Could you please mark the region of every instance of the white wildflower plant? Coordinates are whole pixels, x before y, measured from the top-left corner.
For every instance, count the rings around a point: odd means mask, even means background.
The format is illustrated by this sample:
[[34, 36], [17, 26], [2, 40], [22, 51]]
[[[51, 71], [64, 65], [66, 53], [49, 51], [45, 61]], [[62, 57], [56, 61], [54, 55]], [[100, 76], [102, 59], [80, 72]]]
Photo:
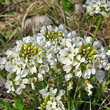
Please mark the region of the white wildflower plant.
[[103, 16], [104, 17], [109, 17], [110, 11], [110, 1], [106, 0], [86, 0], [85, 5], [84, 3], [83, 7], [86, 8], [88, 14], [92, 16], [95, 14], [98, 14]]
[[[76, 92], [74, 94], [74, 98], [76, 97], [79, 92], [83, 87], [83, 90], [86, 90], [85, 94], [89, 95], [87, 96], [92, 96], [93, 92], [92, 90], [95, 89], [94, 85], [92, 82], [92, 80], [96, 81], [101, 84], [104, 81], [106, 74], [104, 73], [110, 69], [110, 64], [108, 60], [108, 58], [110, 51], [106, 52], [105, 49], [99, 41], [94, 41], [93, 43], [93, 38], [89, 36], [86, 36], [82, 37], [78, 35], [76, 31], [69, 32], [62, 24], [58, 27], [54, 28], [53, 29], [51, 25], [46, 27], [42, 27], [40, 32], [37, 34], [31, 37], [29, 36], [17, 41], [15, 46], [13, 47], [15, 48], [8, 49], [6, 52], [6, 57], [2, 58], [0, 58], [0, 69], [5, 69], [7, 72], [7, 80], [5, 86], [7, 90], [7, 93], [14, 92], [19, 95], [22, 94], [23, 90], [26, 91], [29, 86], [32, 91], [36, 91], [41, 97], [42, 95], [42, 102], [44, 103], [37, 102], [40, 104], [38, 108], [41, 110], [66, 110], [67, 105], [66, 107], [65, 105], [70, 102], [66, 100], [66, 97], [69, 101], [70, 100], [69, 93], [74, 92], [74, 89], [77, 88]], [[84, 81], [89, 79], [89, 82], [85, 85]], [[63, 104], [64, 100], [63, 96], [64, 96], [66, 101], [65, 102], [66, 104]], [[45, 88], [43, 87], [48, 86]], [[76, 95], [77, 90], [78, 92]], [[79, 94], [78, 97], [80, 96]]]

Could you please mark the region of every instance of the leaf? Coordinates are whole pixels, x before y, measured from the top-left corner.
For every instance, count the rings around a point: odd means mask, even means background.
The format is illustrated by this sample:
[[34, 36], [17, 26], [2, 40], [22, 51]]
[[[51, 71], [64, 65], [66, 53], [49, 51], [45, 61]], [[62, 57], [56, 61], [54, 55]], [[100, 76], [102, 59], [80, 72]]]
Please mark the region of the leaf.
[[10, 30], [11, 31], [7, 31], [6, 34], [6, 38], [10, 38], [10, 36], [11, 36], [13, 32]]
[[0, 37], [0, 41], [4, 47], [5, 48], [7, 49], [8, 48], [6, 42], [1, 38]]
[[0, 76], [4, 79], [8, 78], [7, 77], [7, 75], [5, 71], [6, 70], [0, 70]]
[[100, 89], [96, 89], [95, 93], [95, 97], [98, 99], [102, 98], [103, 96], [102, 91]]
[[11, 3], [11, 1], [10, 0], [6, 0], [5, 3], [6, 5], [10, 5]]
[[105, 90], [107, 87], [107, 82], [105, 80], [102, 85], [102, 88]]
[[2, 1], [4, 0], [0, 0], [0, 3], [4, 2]]
[[63, 4], [63, 10], [66, 11], [72, 11], [74, 7], [71, 1], [67, 0], [63, 0], [62, 6]]
[[23, 110], [24, 108], [24, 106], [23, 101], [21, 97], [17, 95], [15, 98], [15, 108], [19, 110]]
[[25, 109], [27, 110], [35, 110], [34, 106], [30, 106]]
[[6, 106], [4, 101], [0, 98], [0, 106], [4, 108], [6, 107], [4, 106]]
[[7, 102], [6, 105], [6, 110], [16, 110], [10, 102]]

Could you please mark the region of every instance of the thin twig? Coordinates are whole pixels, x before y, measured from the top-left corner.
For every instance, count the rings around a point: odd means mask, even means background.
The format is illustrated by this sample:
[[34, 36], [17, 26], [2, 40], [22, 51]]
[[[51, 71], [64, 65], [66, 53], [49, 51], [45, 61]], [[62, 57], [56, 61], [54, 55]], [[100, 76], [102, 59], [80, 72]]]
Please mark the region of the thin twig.
[[[100, 104], [103, 105], [104, 103], [107, 99], [103, 100], [104, 101]], [[99, 110], [103, 107], [100, 106], [98, 110]]]
[[37, 2], [35, 2], [31, 4], [27, 9], [25, 14], [24, 15], [22, 22], [22, 32], [24, 29], [25, 20], [28, 14], [31, 9]]

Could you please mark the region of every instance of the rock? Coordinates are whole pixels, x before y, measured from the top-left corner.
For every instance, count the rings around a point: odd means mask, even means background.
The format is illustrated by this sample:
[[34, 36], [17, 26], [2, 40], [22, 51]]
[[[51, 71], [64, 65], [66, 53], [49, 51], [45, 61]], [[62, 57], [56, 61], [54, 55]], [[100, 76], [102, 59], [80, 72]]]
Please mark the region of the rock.
[[41, 15], [37, 15], [35, 16], [34, 16], [30, 18], [27, 19], [25, 23], [27, 28], [31, 29], [33, 33], [35, 33], [39, 31], [42, 26], [47, 26], [51, 24], [52, 22], [50, 18], [48, 16], [44, 15], [40, 16]]

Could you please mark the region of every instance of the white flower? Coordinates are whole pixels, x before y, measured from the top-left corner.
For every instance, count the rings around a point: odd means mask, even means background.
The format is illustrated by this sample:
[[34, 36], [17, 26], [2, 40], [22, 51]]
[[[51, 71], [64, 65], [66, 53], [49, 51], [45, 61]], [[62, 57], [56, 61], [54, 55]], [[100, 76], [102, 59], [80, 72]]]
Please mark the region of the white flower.
[[35, 85], [34, 84], [37, 80], [35, 76], [34, 78], [31, 78], [29, 79], [31, 84], [32, 89], [35, 90]]
[[48, 87], [47, 85], [47, 87], [41, 90], [39, 90], [39, 93], [44, 97], [48, 97], [49, 96]]
[[0, 64], [5, 64], [6, 62], [6, 58], [3, 57], [2, 59], [0, 56]]
[[109, 49], [106, 53], [106, 55], [110, 56], [110, 51]]
[[32, 63], [28, 63], [28, 65], [27, 65], [29, 69], [31, 74], [38, 72], [37, 71], [35, 62], [30, 62]]
[[96, 72], [96, 70], [93, 65], [88, 64], [86, 68], [86, 72], [89, 74], [93, 74], [93, 76]]
[[83, 56], [81, 59], [81, 55], [77, 55], [76, 58], [75, 62], [74, 60], [73, 62], [73, 66], [77, 66], [75, 67], [78, 68], [82, 62], [83, 63], [85, 60], [85, 58]]
[[92, 38], [90, 37], [86, 37], [85, 35], [85, 42], [88, 44], [92, 44]]
[[48, 101], [46, 106], [46, 110], [51, 110], [56, 108], [56, 102], [54, 102]]
[[5, 67], [6, 71], [11, 72], [15, 72], [16, 70], [16, 68], [13, 68], [16, 66], [14, 65], [10, 62], [7, 62], [5, 65]]
[[65, 93], [65, 90], [61, 89], [63, 90], [60, 90], [59, 95], [60, 96], [62, 97]]
[[65, 72], [66, 70], [66, 73], [69, 73], [72, 68], [72, 66], [70, 65], [64, 65], [63, 68]]
[[78, 68], [74, 70], [75, 76], [80, 77], [82, 76], [82, 73], [80, 68]]
[[90, 90], [94, 87], [89, 83], [87, 83], [87, 84], [88, 96], [91, 96], [92, 95], [92, 91]]
[[38, 80], [43, 81], [43, 75], [39, 73], [38, 74]]
[[69, 86], [68, 84], [67, 88], [69, 92], [72, 88], [73, 90], [73, 82], [69, 82]]
[[5, 68], [5, 64], [7, 61], [5, 57], [1, 58], [0, 56], [0, 69], [4, 69]]
[[57, 91], [56, 87], [54, 90], [52, 87], [49, 89], [50, 93], [51, 94], [56, 95]]
[[15, 92], [16, 94], [20, 95], [22, 93], [22, 89], [20, 87], [16, 89]]
[[28, 84], [29, 82], [29, 80], [25, 78], [26, 79], [22, 79], [19, 77], [20, 78], [16, 78], [15, 81], [15, 85], [19, 85], [20, 87], [18, 88], [24, 89], [25, 88], [25, 84]]
[[39, 68], [39, 72], [42, 74], [44, 74], [49, 71], [49, 67], [46, 65], [41, 65]]
[[5, 85], [5, 88], [8, 89], [7, 92], [8, 93], [11, 91], [15, 92], [13, 91], [15, 91], [12, 81], [8, 80], [7, 81]]
[[73, 75], [71, 74], [66, 74], [65, 76], [65, 80], [68, 81], [72, 78]]

